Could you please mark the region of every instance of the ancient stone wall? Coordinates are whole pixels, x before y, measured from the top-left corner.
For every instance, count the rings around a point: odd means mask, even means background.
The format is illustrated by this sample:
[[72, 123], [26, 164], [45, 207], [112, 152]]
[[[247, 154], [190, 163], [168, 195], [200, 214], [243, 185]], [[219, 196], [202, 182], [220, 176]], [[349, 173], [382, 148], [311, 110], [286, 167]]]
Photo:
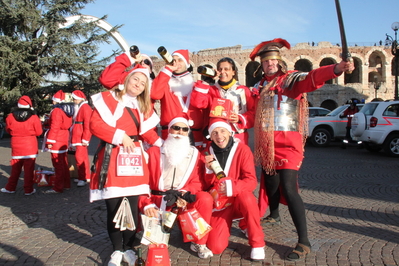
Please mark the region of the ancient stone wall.
[[[308, 99], [311, 106], [323, 106], [331, 109], [334, 102], [336, 106], [343, 104], [350, 98], [355, 98], [368, 102], [377, 97], [385, 100], [394, 98], [394, 81], [395, 77], [392, 74], [392, 69], [393, 57], [389, 48], [379, 45], [373, 46], [353, 46], [349, 47], [350, 51], [355, 63], [356, 69], [351, 75], [345, 74], [329, 82], [320, 89], [308, 94]], [[323, 65], [335, 63], [340, 61], [341, 48], [338, 44], [334, 45], [328, 42], [319, 42], [318, 44], [300, 43], [293, 46], [290, 50], [283, 48], [281, 52], [283, 60], [286, 62], [289, 70], [303, 70], [299, 67], [306, 67], [306, 69], [315, 69]], [[246, 73], [246, 68], [251, 61], [249, 56], [253, 48], [243, 49], [241, 45], [231, 47], [225, 47], [201, 50], [190, 54], [190, 62], [193, 68], [194, 79], [199, 79], [200, 77], [196, 70], [198, 66], [205, 64], [209, 64], [216, 68], [217, 61], [224, 57], [229, 57], [233, 59], [237, 65], [239, 82], [246, 85], [246, 78], [254, 73]], [[158, 73], [164, 65], [163, 61], [157, 57], [152, 57], [154, 60], [154, 65], [155, 73]], [[374, 89], [378, 86], [378, 90]]]

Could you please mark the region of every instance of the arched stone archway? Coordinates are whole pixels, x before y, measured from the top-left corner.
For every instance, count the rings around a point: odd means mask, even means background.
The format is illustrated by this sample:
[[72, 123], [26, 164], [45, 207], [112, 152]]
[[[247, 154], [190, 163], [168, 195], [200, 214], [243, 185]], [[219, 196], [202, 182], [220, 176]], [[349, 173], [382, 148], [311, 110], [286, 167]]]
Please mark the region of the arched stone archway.
[[320, 107], [327, 108], [325, 109], [333, 110], [338, 107], [338, 106], [337, 102], [331, 99], [326, 99], [328, 100], [324, 100], [321, 104]]
[[312, 70], [313, 68], [312, 62], [310, 60], [306, 59], [299, 59], [294, 65], [294, 69], [299, 71], [308, 72]]

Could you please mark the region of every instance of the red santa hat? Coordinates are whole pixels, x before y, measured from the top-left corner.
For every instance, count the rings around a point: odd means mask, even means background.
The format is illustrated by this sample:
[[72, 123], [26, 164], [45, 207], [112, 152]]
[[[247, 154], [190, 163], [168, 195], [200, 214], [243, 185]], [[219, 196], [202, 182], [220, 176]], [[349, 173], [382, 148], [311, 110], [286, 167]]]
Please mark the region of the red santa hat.
[[60, 103], [65, 101], [65, 93], [61, 90], [58, 91], [53, 95], [52, 100], [58, 103]]
[[20, 98], [18, 101], [18, 107], [21, 108], [28, 108], [32, 107], [32, 103], [30, 98], [27, 96], [25, 95], [21, 97]]
[[210, 135], [211, 135], [212, 131], [217, 128], [220, 127], [224, 128], [230, 132], [233, 133], [233, 131], [231, 127], [228, 122], [224, 119], [214, 118], [213, 117], [210, 121], [208, 130]]
[[280, 51], [281, 48], [285, 47], [289, 49], [290, 49], [290, 45], [285, 39], [277, 38], [272, 40], [263, 42], [257, 45], [253, 50], [250, 55], [250, 58], [253, 62], [257, 56], [260, 56], [261, 60], [262, 61], [272, 59], [276, 59], [281, 60]]
[[191, 67], [190, 66], [189, 59], [189, 54], [188, 50], [180, 49], [182, 50], [178, 50], [174, 52], [173, 52], [172, 56], [177, 56], [182, 59], [185, 63], [187, 68]]
[[190, 127], [190, 123], [189, 122], [186, 118], [182, 117], [177, 117], [173, 119], [169, 122], [168, 126], [168, 130], [175, 124], [180, 122], [185, 124], [186, 125], [188, 126], [186, 127]]
[[76, 90], [72, 92], [72, 98], [76, 100], [86, 100], [86, 96], [85, 95], [82, 91], [78, 90]]
[[123, 72], [120, 78], [118, 87], [120, 91], [124, 90], [124, 85], [125, 79], [129, 76], [131, 76], [131, 74], [139, 72], [139, 73], [143, 73], [147, 78], [148, 84], [149, 84], [149, 88], [151, 88], [151, 81], [150, 74], [147, 68], [139, 64], [136, 64], [133, 69]]

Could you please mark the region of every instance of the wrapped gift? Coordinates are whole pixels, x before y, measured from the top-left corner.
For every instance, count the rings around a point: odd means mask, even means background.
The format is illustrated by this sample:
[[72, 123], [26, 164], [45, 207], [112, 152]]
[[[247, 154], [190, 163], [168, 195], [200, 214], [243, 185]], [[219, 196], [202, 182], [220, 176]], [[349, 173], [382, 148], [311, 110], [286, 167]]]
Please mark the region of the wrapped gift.
[[208, 116], [213, 117], [221, 118], [225, 119], [229, 119], [232, 109], [232, 104], [231, 100], [227, 99], [219, 98], [214, 98], [211, 106], [210, 115]]
[[148, 253], [146, 261], [146, 266], [170, 266], [171, 264], [167, 245], [165, 244], [161, 244], [155, 245], [157, 244], [151, 244], [148, 249]]
[[55, 178], [55, 174], [53, 171], [39, 170], [35, 170], [34, 173], [34, 182], [37, 183], [39, 187], [48, 186], [54, 186]]

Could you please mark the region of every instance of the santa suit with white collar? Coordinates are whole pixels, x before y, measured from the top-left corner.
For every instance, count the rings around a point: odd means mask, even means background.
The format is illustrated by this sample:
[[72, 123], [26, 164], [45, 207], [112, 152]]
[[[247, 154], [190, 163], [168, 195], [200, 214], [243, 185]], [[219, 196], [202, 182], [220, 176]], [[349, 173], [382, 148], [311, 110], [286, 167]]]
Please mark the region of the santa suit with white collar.
[[[168, 133], [167, 127], [170, 121], [176, 117], [188, 117], [190, 121], [190, 128], [193, 134], [195, 145], [197, 147], [201, 147], [203, 143], [203, 137], [202, 132], [204, 125], [204, 120], [207, 117], [202, 110], [197, 108], [190, 104], [191, 93], [194, 85], [194, 80], [192, 75], [189, 71], [179, 74], [174, 74], [168, 66], [165, 66], [154, 80], [152, 85], [151, 96], [152, 100], [160, 100], [161, 106], [160, 124], [162, 128], [162, 138], [166, 140]], [[171, 54], [184, 58], [184, 59], [189, 67], [188, 58], [188, 50], [179, 50]]]
[[75, 156], [79, 179], [85, 181], [90, 179], [90, 166], [88, 154], [88, 148], [90, 140], [92, 135], [90, 129], [90, 120], [92, 113], [92, 109], [89, 105], [83, 92], [79, 91], [75, 91], [71, 94], [74, 99], [83, 100], [77, 105], [75, 105], [74, 121], [71, 130], [71, 144], [75, 149]]

